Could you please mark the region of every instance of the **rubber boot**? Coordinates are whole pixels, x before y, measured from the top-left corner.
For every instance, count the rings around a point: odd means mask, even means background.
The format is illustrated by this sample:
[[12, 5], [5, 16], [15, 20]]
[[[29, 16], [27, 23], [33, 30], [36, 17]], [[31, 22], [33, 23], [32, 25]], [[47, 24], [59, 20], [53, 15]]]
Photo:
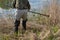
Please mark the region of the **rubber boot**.
[[16, 20], [15, 21], [15, 33], [18, 34], [18, 27], [20, 23], [20, 21]]
[[27, 20], [23, 20], [22, 23], [23, 29], [26, 30], [26, 24]]

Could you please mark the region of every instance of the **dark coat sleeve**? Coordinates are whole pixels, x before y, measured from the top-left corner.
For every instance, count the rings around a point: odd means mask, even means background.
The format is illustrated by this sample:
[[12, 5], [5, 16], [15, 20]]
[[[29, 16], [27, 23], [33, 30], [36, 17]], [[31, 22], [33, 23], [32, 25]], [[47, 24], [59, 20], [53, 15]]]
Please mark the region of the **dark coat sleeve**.
[[13, 0], [13, 1], [12, 5], [14, 9], [15, 8], [16, 2], [16, 0]]
[[31, 7], [29, 2], [28, 0], [27, 4], [29, 11]]

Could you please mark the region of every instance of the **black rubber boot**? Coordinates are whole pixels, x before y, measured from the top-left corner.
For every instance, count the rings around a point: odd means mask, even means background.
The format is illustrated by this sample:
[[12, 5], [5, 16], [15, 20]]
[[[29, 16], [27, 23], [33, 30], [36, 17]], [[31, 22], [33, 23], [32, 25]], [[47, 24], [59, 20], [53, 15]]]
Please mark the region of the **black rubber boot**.
[[26, 24], [27, 20], [23, 20], [22, 23], [23, 29], [26, 30]]
[[16, 20], [15, 21], [15, 33], [19, 34], [18, 33], [18, 27], [20, 23], [20, 21]]

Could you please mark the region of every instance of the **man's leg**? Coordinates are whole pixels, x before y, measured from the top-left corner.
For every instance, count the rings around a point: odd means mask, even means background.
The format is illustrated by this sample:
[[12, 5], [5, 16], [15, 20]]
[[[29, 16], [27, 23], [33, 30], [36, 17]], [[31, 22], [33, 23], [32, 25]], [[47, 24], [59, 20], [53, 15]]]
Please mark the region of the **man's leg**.
[[23, 17], [22, 23], [23, 29], [26, 30], [26, 26], [27, 18], [27, 10], [24, 10], [23, 16], [22, 19]]
[[22, 23], [23, 29], [26, 30], [26, 24], [27, 20], [28, 19], [22, 21]]
[[15, 21], [15, 31], [18, 35], [18, 27], [20, 23], [20, 21], [16, 20]]
[[20, 10], [17, 10], [16, 18], [15, 23], [15, 32], [18, 33], [18, 27], [20, 23], [20, 19], [22, 14], [21, 14]]

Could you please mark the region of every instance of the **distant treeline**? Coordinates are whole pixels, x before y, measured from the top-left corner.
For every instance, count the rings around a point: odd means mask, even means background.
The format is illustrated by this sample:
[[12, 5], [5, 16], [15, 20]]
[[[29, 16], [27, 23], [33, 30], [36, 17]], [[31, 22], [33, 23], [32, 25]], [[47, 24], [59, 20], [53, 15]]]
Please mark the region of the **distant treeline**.
[[12, 1], [14, 0], [0, 0], [0, 7], [5, 8], [9, 8], [5, 5], [9, 5], [11, 2]]

